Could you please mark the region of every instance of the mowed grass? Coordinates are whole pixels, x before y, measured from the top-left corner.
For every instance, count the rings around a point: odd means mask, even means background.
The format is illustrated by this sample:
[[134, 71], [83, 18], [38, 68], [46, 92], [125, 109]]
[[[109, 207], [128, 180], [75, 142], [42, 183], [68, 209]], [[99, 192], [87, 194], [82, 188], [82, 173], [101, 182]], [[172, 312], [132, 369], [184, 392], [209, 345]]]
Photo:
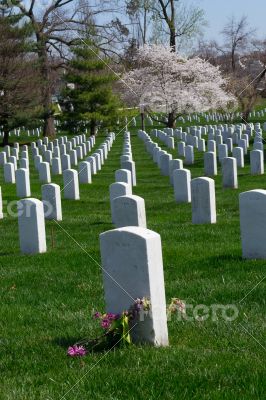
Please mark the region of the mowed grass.
[[[50, 221], [46, 223], [48, 253], [26, 257], [20, 254], [17, 219], [8, 215], [0, 222], [1, 342], [1, 400], [62, 399], [148, 400], [159, 399], [265, 399], [265, 309], [266, 261], [242, 260], [241, 255], [238, 197], [240, 192], [257, 188], [266, 189], [265, 175], [258, 177], [250, 176], [247, 157], [245, 169], [239, 170], [239, 190], [221, 189], [221, 170], [216, 178], [217, 225], [191, 225], [191, 206], [187, 204], [177, 205], [174, 200], [173, 191], [168, 178], [162, 176], [146, 151], [144, 144], [131, 128], [133, 156], [136, 163], [137, 185], [132, 191], [145, 199], [148, 228], [160, 233], [162, 240], [166, 295], [168, 304], [173, 296], [193, 305], [234, 304], [239, 312], [238, 319], [227, 323], [218, 312], [218, 318], [182, 321], [173, 316], [169, 322], [170, 347], [166, 348], [154, 348], [147, 346], [134, 346], [113, 350], [107, 353], [90, 354], [80, 360], [66, 357], [67, 347], [83, 337], [96, 337], [101, 331], [91, 315], [96, 310], [104, 311], [102, 278], [100, 265], [99, 234], [113, 228], [110, 217], [109, 185], [114, 182], [114, 171], [120, 167], [119, 158], [122, 152], [123, 134], [118, 135], [105, 164], [91, 185], [80, 185], [81, 201], [62, 200], [63, 220], [59, 225]], [[4, 202], [17, 201], [15, 186], [4, 184], [1, 168], [0, 179]], [[191, 167], [192, 177], [203, 176], [203, 155], [197, 152], [195, 164]], [[31, 172], [32, 197], [40, 198], [41, 186], [33, 166]], [[53, 182], [63, 186], [62, 177], [53, 177]], [[105, 139], [99, 136], [95, 148]], [[175, 149], [173, 158], [179, 158]]]

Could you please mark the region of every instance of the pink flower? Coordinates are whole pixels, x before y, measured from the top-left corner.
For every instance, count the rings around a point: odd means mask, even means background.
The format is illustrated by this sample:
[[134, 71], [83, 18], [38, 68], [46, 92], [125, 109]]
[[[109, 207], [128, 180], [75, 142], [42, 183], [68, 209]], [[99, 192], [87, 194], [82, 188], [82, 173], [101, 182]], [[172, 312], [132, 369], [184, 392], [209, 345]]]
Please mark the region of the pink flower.
[[100, 312], [96, 312], [94, 315], [94, 318], [97, 319], [101, 317], [101, 313]]
[[82, 346], [73, 345], [73, 347], [69, 347], [67, 351], [67, 355], [71, 357], [85, 356], [86, 354], [86, 349]]
[[107, 318], [103, 318], [101, 324], [102, 328], [107, 329], [110, 327], [111, 321]]

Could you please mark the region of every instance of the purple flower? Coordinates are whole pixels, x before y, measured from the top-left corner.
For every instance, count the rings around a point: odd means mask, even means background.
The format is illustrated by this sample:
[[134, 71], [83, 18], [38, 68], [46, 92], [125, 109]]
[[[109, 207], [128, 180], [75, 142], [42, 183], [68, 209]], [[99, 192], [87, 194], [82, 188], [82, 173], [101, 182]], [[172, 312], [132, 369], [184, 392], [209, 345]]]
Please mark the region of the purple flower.
[[96, 319], [99, 319], [101, 317], [101, 313], [100, 312], [96, 312], [94, 315], [95, 320]]
[[86, 349], [82, 346], [73, 345], [73, 347], [69, 347], [67, 351], [67, 355], [71, 357], [85, 356], [86, 354]]
[[120, 314], [108, 313], [107, 316], [108, 319], [112, 321], [120, 318]]
[[111, 323], [109, 319], [107, 318], [103, 318], [105, 319], [102, 319], [101, 325], [103, 329], [107, 329], [109, 328]]

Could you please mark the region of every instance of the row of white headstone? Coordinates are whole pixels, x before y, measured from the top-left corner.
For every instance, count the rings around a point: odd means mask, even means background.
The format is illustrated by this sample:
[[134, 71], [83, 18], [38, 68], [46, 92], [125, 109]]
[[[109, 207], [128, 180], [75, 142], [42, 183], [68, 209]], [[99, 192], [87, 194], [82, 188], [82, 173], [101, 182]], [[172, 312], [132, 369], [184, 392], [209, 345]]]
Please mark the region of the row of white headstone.
[[132, 187], [136, 185], [136, 180], [132, 178], [132, 170], [135, 175], [135, 163], [130, 165], [125, 163], [133, 162], [130, 135], [127, 131], [124, 136], [123, 154], [120, 159], [122, 168], [115, 172], [115, 183], [111, 184], [109, 188], [112, 220], [117, 229], [100, 234], [100, 244], [106, 308], [106, 312], [121, 313], [130, 308], [136, 299], [148, 298], [152, 308], [144, 313], [136, 314], [134, 319], [130, 323], [130, 334], [134, 343], [147, 343], [157, 346], [168, 346], [168, 336], [165, 293], [162, 252], [160, 235], [146, 228], [145, 201], [140, 197], [132, 194]]
[[[178, 203], [192, 203], [192, 223], [196, 224], [209, 223], [216, 223], [215, 191], [215, 184], [213, 180], [206, 177], [191, 179], [191, 172], [187, 169], [183, 169], [182, 160], [169, 160], [173, 165], [172, 175], [175, 192], [175, 198]], [[240, 219], [242, 250], [243, 258], [260, 259], [266, 259], [266, 247], [262, 238], [266, 235], [266, 191], [258, 189], [241, 193], [239, 197], [240, 207]], [[154, 156], [154, 144], [149, 136], [146, 132], [139, 131], [139, 136], [145, 143], [147, 151]], [[223, 174], [228, 174], [227, 179], [236, 182], [236, 175], [232, 175], [232, 170], [228, 169], [226, 164], [223, 164]], [[237, 187], [232, 183], [229, 187]], [[160, 160], [159, 162], [160, 169], [162, 167]], [[223, 176], [224, 181], [226, 181], [225, 177]], [[162, 155], [163, 159], [166, 157]]]
[[[17, 202], [19, 231], [21, 253], [28, 254], [42, 253], [46, 251], [45, 219], [52, 219], [58, 221], [62, 221], [61, 193], [60, 186], [55, 184], [48, 183], [42, 186], [42, 201], [32, 198], [25, 198]], [[90, 162], [83, 162], [79, 172], [76, 170], [67, 169], [63, 171], [64, 187], [64, 195], [65, 199], [79, 200], [79, 189], [78, 176], [84, 173], [84, 169], [90, 177]], [[17, 179], [17, 188], [25, 193], [29, 188], [29, 169], [19, 169], [16, 171]], [[115, 134], [111, 133], [103, 143], [102, 147], [107, 149], [106, 154], [106, 159], [115, 138]], [[0, 191], [0, 217], [3, 217], [1, 189]]]
[[[132, 188], [133, 184], [132, 171], [136, 177], [135, 164], [133, 164], [134, 168], [125, 168], [125, 162], [133, 162], [132, 156], [131, 141], [129, 132], [126, 132], [124, 136], [123, 154], [120, 159], [121, 164], [121, 168], [115, 172], [115, 182], [111, 184], [109, 188], [111, 213], [112, 221], [117, 228], [128, 226], [137, 226], [146, 228], [146, 220], [145, 203], [143, 198], [132, 194]], [[136, 183], [136, 179], [134, 179], [135, 185]]]

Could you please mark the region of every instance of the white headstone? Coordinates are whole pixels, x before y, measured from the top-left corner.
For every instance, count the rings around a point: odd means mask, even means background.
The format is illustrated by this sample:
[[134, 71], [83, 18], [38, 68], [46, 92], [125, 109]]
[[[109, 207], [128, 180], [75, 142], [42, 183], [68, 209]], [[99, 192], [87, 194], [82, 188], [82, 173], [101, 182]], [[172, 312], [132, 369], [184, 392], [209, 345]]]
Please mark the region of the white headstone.
[[192, 223], [197, 224], [216, 223], [216, 210], [215, 187], [215, 183], [213, 179], [204, 177], [199, 177], [201, 178], [196, 178], [191, 181], [192, 207]]
[[17, 169], [15, 173], [16, 183], [16, 189], [17, 197], [22, 198], [31, 196], [30, 182], [29, 169], [20, 168], [22, 169]]
[[60, 186], [56, 184], [46, 184], [41, 186], [42, 194], [42, 202], [43, 200], [45, 218], [49, 220], [63, 221], [62, 220], [61, 194], [60, 187]]
[[87, 184], [92, 183], [91, 170], [91, 165], [89, 162], [85, 161], [84, 161], [79, 164], [79, 182], [82, 183]]
[[204, 169], [205, 175], [210, 177], [218, 175], [217, 174], [217, 164], [216, 153], [212, 152], [206, 152], [204, 155]]
[[237, 171], [237, 167], [236, 158], [232, 157], [227, 157], [222, 160], [222, 175], [223, 187], [226, 188], [232, 188], [237, 189], [238, 187]]
[[143, 198], [135, 195], [128, 195], [126, 196], [122, 196], [114, 198], [112, 203], [113, 219], [114, 223], [117, 228], [129, 226], [137, 226], [141, 227], [146, 228], [146, 219], [145, 202]]
[[250, 159], [251, 175], [260, 175], [264, 174], [264, 160], [263, 151], [259, 150], [254, 150], [250, 152]]
[[14, 164], [12, 163], [5, 163], [4, 166], [4, 177], [5, 183], [10, 183], [14, 184], [15, 182], [15, 171]]
[[107, 312], [120, 313], [130, 308], [135, 299], [144, 297], [149, 299], [151, 303], [151, 310], [142, 322], [139, 317], [132, 321], [132, 340], [135, 342], [146, 342], [158, 346], [168, 346], [168, 339], [167, 320], [162, 256], [161, 241], [160, 235], [144, 228], [136, 227], [126, 227], [106, 232], [100, 235], [101, 252], [106, 308]]
[[43, 203], [39, 200], [32, 198], [27, 199], [22, 199], [17, 202], [18, 212], [19, 235], [21, 252], [24, 254], [28, 254], [43, 253], [47, 251], [46, 244], [46, 238], [45, 227], [44, 214]]
[[80, 200], [79, 189], [78, 172], [75, 170], [69, 169], [63, 171], [64, 192], [64, 198], [66, 199], [75, 200]]
[[50, 165], [48, 162], [41, 162], [39, 165], [39, 180], [44, 183], [49, 183], [51, 182]]
[[242, 252], [243, 258], [252, 259], [266, 259], [266, 190], [260, 190], [259, 189], [245, 192], [240, 194], [239, 198], [240, 206], [240, 224], [241, 230]]
[[189, 170], [185, 169], [181, 169], [179, 170], [174, 170], [173, 173], [174, 193], [176, 202], [179, 203], [190, 203], [191, 201], [191, 173]]

